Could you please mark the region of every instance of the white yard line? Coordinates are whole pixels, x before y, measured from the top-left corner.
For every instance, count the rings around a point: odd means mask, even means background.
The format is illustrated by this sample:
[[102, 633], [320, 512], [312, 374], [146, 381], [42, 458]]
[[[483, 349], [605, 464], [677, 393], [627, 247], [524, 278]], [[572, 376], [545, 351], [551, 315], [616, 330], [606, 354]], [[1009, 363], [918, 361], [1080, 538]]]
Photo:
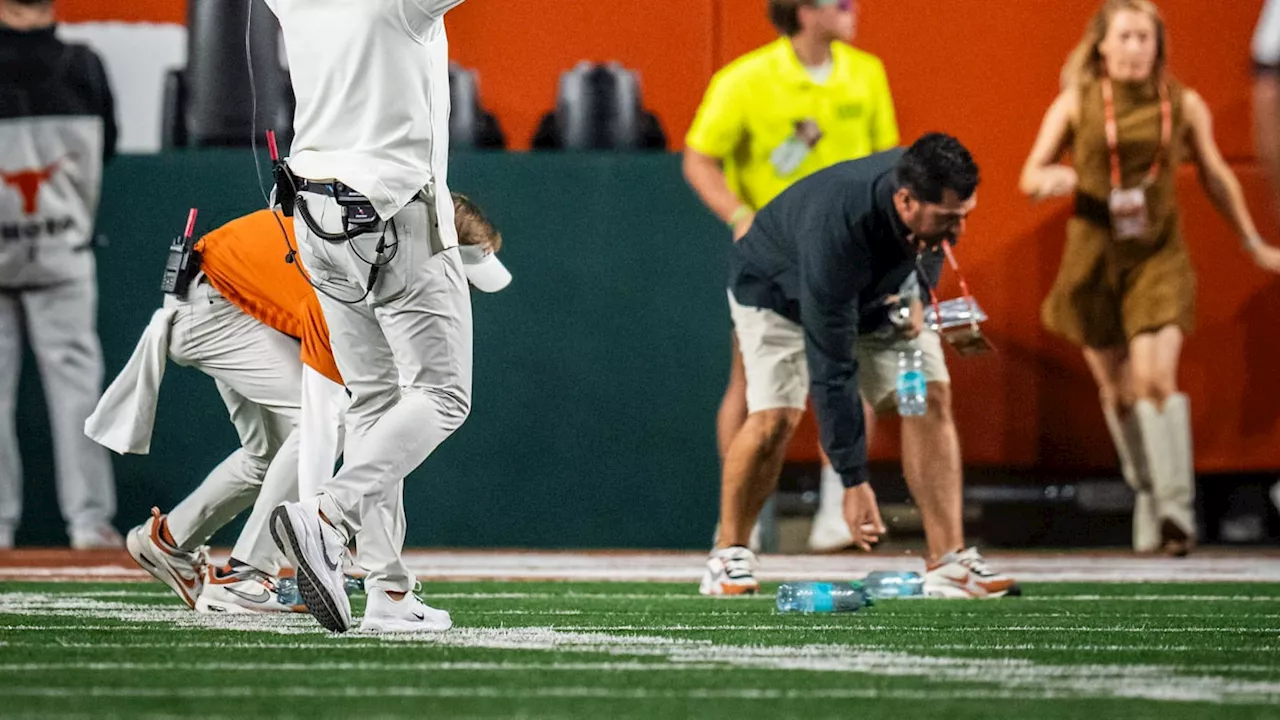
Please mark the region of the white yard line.
[[986, 700], [1053, 699], [1071, 697], [1048, 691], [1006, 691], [981, 689], [937, 690], [846, 689], [808, 690], [696, 688], [673, 690], [638, 689], [577, 686], [522, 688], [510, 686], [296, 688], [271, 686], [255, 687], [223, 687], [217, 688], [97, 687], [91, 688], [30, 687], [5, 689], [9, 696], [56, 698], [62, 697], [159, 698], [272, 698], [287, 697], [310, 698], [450, 698], [535, 699], [622, 699], [640, 700], [673, 699], [719, 700], [724, 699], [759, 700], [845, 700], [868, 699], [927, 700], [967, 699]]

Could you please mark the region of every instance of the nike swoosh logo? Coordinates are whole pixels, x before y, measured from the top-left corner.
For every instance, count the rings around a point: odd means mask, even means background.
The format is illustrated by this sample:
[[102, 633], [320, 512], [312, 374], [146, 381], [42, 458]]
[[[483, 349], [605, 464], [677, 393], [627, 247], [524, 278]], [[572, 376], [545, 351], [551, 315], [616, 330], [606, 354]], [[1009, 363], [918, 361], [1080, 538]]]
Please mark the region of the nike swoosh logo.
[[323, 528], [321, 524], [323, 521], [317, 518], [317, 528], [319, 543], [321, 547], [322, 555], [325, 563], [328, 567], [330, 571], [336, 571], [338, 568], [338, 563], [330, 560], [327, 554], [327, 550], [325, 546], [325, 542], [323, 536]]
[[265, 603], [271, 598], [270, 594], [267, 590], [263, 589], [256, 595], [252, 595], [235, 589], [230, 587], [223, 588], [228, 592], [247, 601], [255, 603]]
[[414, 613], [413, 616], [417, 619], [415, 620], [421, 621], [425, 620], [425, 615], [420, 613]]

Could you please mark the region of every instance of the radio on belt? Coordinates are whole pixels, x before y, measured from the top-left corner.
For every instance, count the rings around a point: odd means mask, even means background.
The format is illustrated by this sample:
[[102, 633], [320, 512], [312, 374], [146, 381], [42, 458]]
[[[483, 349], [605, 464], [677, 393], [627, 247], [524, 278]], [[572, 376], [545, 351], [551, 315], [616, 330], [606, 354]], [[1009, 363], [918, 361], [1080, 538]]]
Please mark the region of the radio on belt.
[[185, 230], [182, 236], [174, 238], [170, 245], [161, 286], [163, 292], [185, 299], [192, 281], [200, 269], [200, 256], [194, 249], [193, 231], [198, 212], [196, 208], [191, 208], [189, 213]]

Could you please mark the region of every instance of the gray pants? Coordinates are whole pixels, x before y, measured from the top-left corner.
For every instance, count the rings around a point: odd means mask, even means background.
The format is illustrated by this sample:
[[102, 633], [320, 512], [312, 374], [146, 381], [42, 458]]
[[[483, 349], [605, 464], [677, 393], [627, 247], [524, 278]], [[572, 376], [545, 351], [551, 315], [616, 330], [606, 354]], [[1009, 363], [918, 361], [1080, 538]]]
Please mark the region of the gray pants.
[[[332, 243], [314, 235], [301, 217], [294, 217], [299, 249], [307, 268], [324, 291], [318, 295], [330, 332], [336, 362], [352, 398], [347, 417], [346, 453], [342, 469], [320, 489], [320, 507], [326, 516], [356, 532], [360, 562], [369, 572], [368, 585], [388, 590], [411, 591], [415, 580], [401, 559], [403, 533], [396, 528], [403, 479], [463, 423], [470, 410], [472, 370], [472, 322], [469, 289], [458, 250], [441, 247], [433, 205], [417, 200], [403, 208], [386, 228], [386, 256], [395, 255], [382, 267], [375, 287], [362, 300], [381, 233], [368, 233], [349, 242]], [[342, 232], [338, 205], [330, 197], [306, 192], [301, 196], [325, 232]]]
[[301, 400], [301, 365], [298, 342], [250, 317], [206, 283], [194, 284], [185, 301], [167, 295], [166, 306], [176, 308], [168, 354], [177, 364], [192, 367], [214, 379], [242, 445], [215, 468], [195, 490], [170, 511], [167, 523], [177, 545], [189, 549], [204, 543], [215, 532], [251, 504], [255, 507], [232, 552], [233, 557], [274, 575], [282, 558], [265, 529], [270, 510], [278, 503], [296, 498], [298, 463], [298, 424]]
[[111, 522], [116, 510], [115, 484], [108, 452], [84, 435], [84, 422], [94, 409], [100, 395], [103, 376], [102, 353], [96, 329], [97, 294], [95, 278], [91, 277], [45, 288], [0, 292], [0, 536], [17, 528], [22, 513], [22, 466], [15, 426], [15, 411], [24, 335], [29, 339], [39, 368], [50, 418], [57, 497], [68, 532], [89, 532]]

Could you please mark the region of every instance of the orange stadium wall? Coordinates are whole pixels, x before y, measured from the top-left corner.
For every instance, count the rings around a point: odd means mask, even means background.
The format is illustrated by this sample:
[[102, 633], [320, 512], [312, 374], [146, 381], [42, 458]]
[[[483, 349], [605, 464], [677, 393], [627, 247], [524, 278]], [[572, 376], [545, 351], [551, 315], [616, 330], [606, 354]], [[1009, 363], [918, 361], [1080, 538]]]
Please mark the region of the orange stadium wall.
[[[956, 134], [972, 148], [984, 171], [980, 205], [959, 255], [971, 285], [992, 316], [988, 328], [1000, 351], [994, 357], [953, 361], [956, 409], [967, 461], [973, 464], [1071, 469], [1107, 467], [1114, 462], [1086, 370], [1076, 350], [1041, 330], [1037, 309], [1052, 280], [1062, 246], [1067, 207], [1062, 202], [1033, 206], [1016, 192], [1017, 175], [1043, 112], [1056, 92], [1058, 69], [1097, 4], [1040, 0], [995, 4], [987, 0], [862, 0], [857, 44], [885, 60], [905, 139], [935, 128]], [[618, 61], [640, 72], [645, 102], [658, 116], [677, 149], [713, 70], [774, 36], [764, 16], [764, 0], [647, 0], [635, 3], [538, 0], [499, 3], [471, 0], [448, 16], [453, 58], [479, 72], [483, 101], [499, 118], [514, 148], [526, 149], [539, 117], [553, 106], [559, 74], [581, 59]], [[1279, 351], [1280, 284], [1250, 266], [1224, 222], [1213, 213], [1189, 169], [1182, 174], [1187, 234], [1200, 279], [1198, 331], [1188, 343], [1180, 377], [1194, 404], [1198, 469], [1209, 472], [1280, 467], [1280, 376], [1272, 370]], [[1217, 140], [1244, 182], [1265, 235], [1280, 243], [1280, 227], [1251, 153], [1248, 44], [1261, 8], [1261, 1], [1165, 0], [1161, 5], [1170, 30], [1173, 72], [1204, 96], [1215, 115]], [[184, 4], [174, 0], [58, 0], [64, 21], [183, 22]], [[809, 424], [791, 452], [795, 460], [814, 459], [814, 437]], [[894, 456], [893, 432], [885, 432], [872, 453], [881, 459]]]

